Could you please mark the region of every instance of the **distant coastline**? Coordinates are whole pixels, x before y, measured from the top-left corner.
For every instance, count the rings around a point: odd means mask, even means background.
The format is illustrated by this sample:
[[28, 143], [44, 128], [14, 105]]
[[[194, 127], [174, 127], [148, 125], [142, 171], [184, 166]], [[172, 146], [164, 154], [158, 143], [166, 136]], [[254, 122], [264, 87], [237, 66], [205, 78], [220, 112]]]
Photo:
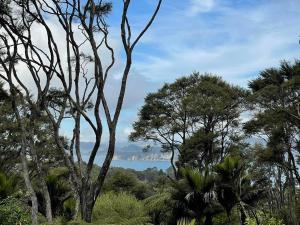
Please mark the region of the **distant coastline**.
[[[161, 150], [160, 146], [154, 146], [150, 149], [146, 151], [145, 152], [143, 146], [133, 143], [118, 143], [113, 160], [118, 160], [139, 161], [169, 161], [171, 157], [171, 153], [167, 153], [161, 152]], [[93, 146], [93, 142], [81, 142], [81, 147], [84, 153], [84, 155], [89, 155], [90, 150]], [[98, 156], [101, 157], [105, 155], [106, 153], [107, 146], [103, 144], [98, 153]]]

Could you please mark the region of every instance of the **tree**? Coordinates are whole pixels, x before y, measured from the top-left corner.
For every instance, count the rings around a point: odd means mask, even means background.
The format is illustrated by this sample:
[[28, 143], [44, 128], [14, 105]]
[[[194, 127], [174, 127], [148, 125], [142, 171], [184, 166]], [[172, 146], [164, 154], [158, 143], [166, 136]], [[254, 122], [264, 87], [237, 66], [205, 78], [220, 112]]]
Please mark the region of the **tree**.
[[266, 193], [265, 187], [262, 185], [260, 180], [251, 179], [246, 170], [246, 165], [239, 157], [235, 156], [229, 156], [224, 159], [224, 161], [216, 165], [214, 168], [217, 174], [217, 184], [216, 189], [218, 200], [225, 210], [230, 221], [231, 210], [232, 212], [233, 207], [238, 206], [240, 210], [241, 215], [241, 224], [244, 225], [246, 224], [246, 218], [249, 217], [247, 211], [247, 207], [255, 206], [258, 201], [263, 199]]
[[240, 114], [243, 110], [243, 101], [248, 92], [236, 86], [229, 85], [219, 77], [207, 74], [201, 75], [198, 73], [193, 73], [192, 75], [178, 79], [173, 84], [166, 84], [156, 92], [148, 95], [145, 99], [145, 103], [139, 113], [139, 119], [133, 125], [134, 131], [131, 133], [129, 138], [134, 141], [142, 140], [145, 141], [153, 141], [161, 144], [163, 150], [172, 151], [171, 163], [176, 176], [177, 170], [174, 161], [176, 152], [179, 152], [179, 162], [180, 166], [198, 161], [199, 167], [212, 162], [213, 154], [218, 160], [222, 160], [237, 139], [238, 133], [239, 118]]
[[[62, 162], [58, 154], [57, 147], [54, 142], [53, 134], [49, 128], [51, 124], [48, 117], [42, 116], [33, 120], [33, 110], [29, 105], [25, 103], [25, 98], [23, 94], [19, 93], [13, 97], [8, 92], [4, 90], [2, 85], [1, 91], [2, 90], [1, 119], [0, 125], [1, 131], [1, 151], [3, 155], [1, 166], [9, 172], [17, 172], [18, 174], [19, 168], [18, 163], [22, 158], [20, 149], [24, 148], [25, 159], [22, 159], [26, 162], [28, 169], [28, 177], [31, 184], [35, 176], [38, 181], [38, 189], [42, 190], [41, 193], [44, 199], [45, 214], [50, 222], [52, 221], [52, 217], [50, 197], [44, 177], [50, 167], [58, 166]], [[37, 203], [31, 203], [35, 209]], [[34, 212], [35, 215], [38, 212]]]
[[[95, 202], [102, 189], [105, 178], [115, 151], [116, 130], [125, 94], [126, 86], [132, 63], [133, 51], [142, 37], [152, 24], [158, 13], [163, 0], [158, 0], [154, 12], [142, 30], [133, 39], [133, 32], [129, 23], [128, 12], [131, 0], [123, 1], [120, 31], [124, 52], [124, 65], [121, 82], [117, 96], [116, 106], [112, 108], [105, 92], [108, 80], [115, 62], [115, 52], [109, 41], [109, 30], [106, 19], [113, 6], [110, 2], [87, 0], [89, 1], [75, 0], [60, 1], [30, 0], [21, 1], [13, 0], [2, 3], [0, 20], [1, 32], [1, 43], [4, 47], [4, 53], [10, 57], [1, 60], [1, 66], [6, 67], [1, 76], [9, 85], [11, 91], [15, 93], [17, 84], [26, 95], [30, 95], [29, 87], [25, 83], [16, 67], [17, 63], [25, 65], [33, 82], [35, 98], [31, 105], [34, 109], [34, 115], [39, 115], [45, 112], [51, 121], [56, 143], [72, 176], [72, 184], [76, 193], [80, 200], [82, 218], [91, 223], [92, 212]], [[83, 162], [80, 150], [80, 134], [83, 121], [87, 123], [94, 135], [95, 141], [86, 167], [83, 167]], [[96, 155], [102, 141], [104, 125], [108, 128], [108, 143], [107, 154], [95, 182], [91, 178], [91, 173]], [[74, 130], [69, 148], [67, 152], [60, 136], [61, 123], [69, 116], [66, 112], [66, 107], [71, 105]], [[52, 87], [59, 87], [61, 91], [61, 105], [53, 104], [47, 98]], [[43, 30], [42, 36], [47, 42], [47, 46], [42, 48], [33, 40], [35, 25]], [[64, 44], [55, 39], [55, 31], [49, 24], [50, 18], [57, 22], [65, 38]], [[103, 50], [108, 53], [108, 66], [104, 62]], [[75, 156], [79, 166], [74, 162]], [[89, 102], [94, 98], [92, 106]], [[86, 112], [88, 107], [92, 113]], [[6, 62], [10, 62], [7, 68]], [[28, 97], [26, 101], [30, 102]]]
[[109, 175], [106, 180], [105, 186], [105, 190], [117, 192], [117, 193], [124, 192], [134, 195], [137, 199], [142, 200], [140, 199], [145, 199], [149, 193], [149, 185], [138, 180], [137, 176], [133, 172], [121, 169], [115, 168], [113, 169], [112, 169]]
[[13, 111], [11, 105], [9, 94], [4, 88], [4, 84], [0, 81], [0, 170], [6, 172], [10, 172], [15, 168], [18, 161], [19, 151], [16, 147], [16, 140], [20, 136], [18, 128], [16, 123], [13, 123], [14, 117]]
[[178, 220], [180, 217], [187, 218], [195, 218], [196, 224], [200, 224], [200, 223], [204, 217], [205, 219], [204, 225], [211, 225], [213, 224], [212, 220], [213, 216], [223, 211], [218, 203], [216, 198], [215, 191], [215, 177], [207, 171], [201, 172], [197, 169], [184, 168], [186, 169], [181, 169], [182, 178], [174, 183], [174, 191], [172, 195], [172, 199], [178, 202], [178, 207], [174, 209], [174, 215]]
[[260, 72], [259, 77], [248, 83], [252, 93], [250, 100], [254, 116], [245, 126], [246, 131], [250, 134], [254, 134], [265, 140], [265, 147], [260, 149], [257, 153], [261, 161], [268, 165], [272, 174], [276, 193], [279, 197], [278, 208], [282, 208], [286, 202], [289, 206], [289, 214], [288, 218], [295, 221], [297, 220], [292, 212], [295, 207], [293, 202], [295, 201], [294, 197], [296, 192], [295, 188], [296, 186], [295, 182], [300, 183], [300, 178], [298, 168], [297, 156], [299, 153], [299, 102], [300, 80], [299, 72], [300, 70], [300, 62], [296, 60], [293, 64], [283, 61], [278, 68], [270, 68]]
[[151, 217], [151, 222], [155, 225], [165, 225], [169, 224], [170, 221], [172, 216], [172, 209], [174, 205], [174, 201], [172, 200], [170, 191], [169, 190], [165, 191], [160, 191], [144, 200], [144, 203], [148, 213]]
[[133, 125], [134, 130], [130, 135], [129, 139], [133, 141], [143, 140], [144, 141], [153, 141], [159, 143], [164, 151], [169, 151], [172, 153], [170, 161], [175, 175], [177, 177], [177, 169], [175, 165], [175, 156], [177, 151], [179, 151], [179, 146], [185, 142], [186, 137], [190, 131], [189, 128], [191, 127], [192, 119], [188, 114], [187, 108], [185, 103], [188, 90], [194, 83], [196, 76], [187, 77], [178, 80], [172, 84], [166, 84], [159, 90], [155, 93], [149, 94], [145, 99], [145, 103], [139, 113], [139, 119]]
[[51, 201], [51, 205], [53, 214], [55, 216], [60, 216], [63, 214], [63, 210], [64, 202], [65, 202], [69, 199], [74, 198], [72, 190], [70, 186], [69, 177], [69, 173], [67, 169], [68, 168], [64, 168], [60, 167], [61, 168], [56, 168], [49, 171], [46, 177], [46, 183], [48, 188]]

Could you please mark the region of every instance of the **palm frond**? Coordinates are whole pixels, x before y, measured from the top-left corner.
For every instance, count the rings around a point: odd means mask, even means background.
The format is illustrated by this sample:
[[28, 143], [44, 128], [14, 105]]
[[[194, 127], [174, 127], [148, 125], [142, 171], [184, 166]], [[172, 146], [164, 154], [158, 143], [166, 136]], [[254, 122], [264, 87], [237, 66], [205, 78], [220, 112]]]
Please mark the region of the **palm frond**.
[[177, 225], [195, 225], [195, 221], [196, 223], [195, 219], [191, 220], [187, 218], [183, 218], [177, 221]]

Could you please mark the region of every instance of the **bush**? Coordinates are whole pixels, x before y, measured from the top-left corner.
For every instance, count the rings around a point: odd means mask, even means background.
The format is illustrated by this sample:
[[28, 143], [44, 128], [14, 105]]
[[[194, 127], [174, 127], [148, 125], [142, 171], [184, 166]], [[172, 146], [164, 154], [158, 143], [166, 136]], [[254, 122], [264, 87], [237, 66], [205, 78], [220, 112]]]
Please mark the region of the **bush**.
[[63, 215], [66, 220], [71, 220], [73, 217], [75, 213], [75, 209], [76, 201], [74, 198], [70, 198], [66, 200], [63, 204]]
[[141, 200], [146, 198], [150, 196], [151, 194], [149, 189], [149, 185], [147, 185], [143, 182], [142, 182], [138, 179], [136, 174], [131, 171], [118, 168], [114, 168], [110, 173], [105, 183], [105, 191], [113, 191], [118, 193], [121, 192], [125, 192], [134, 195], [137, 199]]
[[[279, 219], [275, 218], [271, 216], [259, 213], [258, 218], [260, 221], [260, 225], [284, 225], [283, 221]], [[247, 218], [246, 221], [246, 225], [257, 225], [256, 219], [252, 218]]]
[[16, 191], [17, 183], [17, 177], [13, 176], [9, 176], [4, 173], [0, 171], [0, 200], [6, 198], [12, 194]]
[[148, 225], [150, 220], [149, 216], [148, 216], [146, 211], [142, 202], [137, 200], [136, 198], [125, 193], [114, 193], [110, 192], [101, 196], [97, 201], [94, 208], [93, 215], [93, 223], [100, 225]]
[[229, 223], [229, 219], [226, 213], [221, 213], [217, 215], [213, 218], [213, 224], [216, 225], [240, 225], [240, 219], [237, 210], [233, 210], [230, 216], [230, 221]]
[[20, 200], [15, 198], [10, 197], [0, 202], [0, 225], [15, 225], [13, 224], [19, 223], [23, 225], [30, 225], [31, 223], [30, 213], [30, 209], [25, 207]]
[[[56, 217], [51, 225], [99, 225], [95, 223], [87, 223], [81, 220], [77, 219], [78, 220], [66, 221], [66, 219], [61, 217], [57, 217], [57, 219]], [[41, 224], [39, 225], [50, 225], [50, 224], [46, 222]]]

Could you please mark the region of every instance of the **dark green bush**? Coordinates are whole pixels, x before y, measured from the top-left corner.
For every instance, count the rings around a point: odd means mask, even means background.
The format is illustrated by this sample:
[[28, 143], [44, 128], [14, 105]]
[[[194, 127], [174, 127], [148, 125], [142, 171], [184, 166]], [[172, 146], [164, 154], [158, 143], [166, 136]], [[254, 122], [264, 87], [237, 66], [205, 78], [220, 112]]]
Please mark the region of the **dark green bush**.
[[76, 200], [74, 198], [70, 198], [66, 200], [63, 204], [63, 215], [65, 219], [69, 221], [70, 220], [73, 218], [75, 211]]
[[25, 207], [23, 203], [18, 199], [11, 197], [4, 199], [0, 203], [0, 225], [13, 225], [17, 223], [21, 223], [23, 225], [29, 225], [31, 224], [30, 213], [30, 209]]

